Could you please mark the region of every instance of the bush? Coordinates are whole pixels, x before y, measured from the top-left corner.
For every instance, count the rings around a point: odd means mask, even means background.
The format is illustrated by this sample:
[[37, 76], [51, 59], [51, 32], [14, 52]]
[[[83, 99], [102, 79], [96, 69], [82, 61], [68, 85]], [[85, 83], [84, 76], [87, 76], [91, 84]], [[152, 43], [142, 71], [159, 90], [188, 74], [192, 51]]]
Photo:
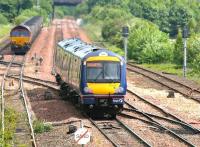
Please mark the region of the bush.
[[8, 21], [6, 17], [1, 14], [0, 15], [0, 24], [8, 24]]
[[49, 132], [52, 128], [52, 126], [50, 125], [44, 124], [43, 122], [39, 121], [35, 121], [33, 125], [34, 128], [34, 132], [37, 133]]
[[174, 63], [179, 64], [179, 65], [183, 63], [183, 55], [184, 51], [183, 53], [184, 47], [182, 38], [182, 34], [180, 30], [179, 30], [176, 41], [173, 54], [173, 59]]
[[164, 63], [168, 62], [172, 60], [172, 52], [173, 48], [171, 44], [167, 35], [168, 34], [162, 33], [164, 32], [159, 31], [159, 28], [151, 23], [144, 21], [138, 20], [135, 25], [131, 27], [131, 30], [129, 38], [128, 49], [128, 55], [129, 59], [133, 59], [139, 62], [140, 63]]
[[198, 58], [197, 56], [199, 55], [200, 51], [200, 34], [195, 34], [197, 35], [194, 35], [189, 38], [188, 37], [187, 44], [188, 59], [189, 64], [190, 62], [191, 64], [194, 60], [194, 59]]
[[196, 73], [200, 74], [200, 52], [193, 61], [192, 66], [194, 74], [195, 73]]
[[20, 15], [15, 18], [15, 24], [17, 25], [23, 22], [33, 16], [35, 16], [39, 15], [39, 11], [38, 13], [35, 9], [29, 9], [31, 10], [28, 9], [26, 10], [24, 10]]

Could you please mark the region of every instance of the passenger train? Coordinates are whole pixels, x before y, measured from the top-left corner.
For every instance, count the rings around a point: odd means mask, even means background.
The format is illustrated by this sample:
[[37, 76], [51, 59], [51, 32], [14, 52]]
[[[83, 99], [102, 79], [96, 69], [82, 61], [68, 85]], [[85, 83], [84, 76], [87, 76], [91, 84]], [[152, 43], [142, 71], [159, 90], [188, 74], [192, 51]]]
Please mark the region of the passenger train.
[[66, 97], [74, 102], [79, 104], [90, 114], [97, 111], [105, 113], [115, 117], [118, 112], [122, 110], [124, 102], [124, 98], [126, 93], [127, 84], [126, 79], [126, 65], [124, 59], [120, 56], [113, 52], [109, 50], [98, 47], [84, 42], [78, 39], [68, 39], [62, 41], [58, 43], [55, 58], [55, 66], [56, 78], [57, 82], [61, 85], [61, 91], [64, 91]]
[[32, 43], [35, 39], [39, 33], [42, 27], [43, 20], [42, 17], [38, 16], [35, 16], [33, 17], [17, 26], [16, 26], [11, 30], [10, 34], [11, 46], [11, 50], [16, 54], [25, 54], [30, 48]]

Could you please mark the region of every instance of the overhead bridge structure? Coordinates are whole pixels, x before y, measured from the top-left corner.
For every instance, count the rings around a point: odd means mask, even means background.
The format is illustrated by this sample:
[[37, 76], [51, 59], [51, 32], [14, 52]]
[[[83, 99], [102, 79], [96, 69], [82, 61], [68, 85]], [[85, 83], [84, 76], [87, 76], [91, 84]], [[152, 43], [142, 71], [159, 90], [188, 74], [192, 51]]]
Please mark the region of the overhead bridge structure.
[[53, 17], [54, 19], [55, 6], [64, 6], [62, 5], [71, 6], [75, 6], [81, 3], [82, 2], [84, 1], [82, 0], [53, 0]]

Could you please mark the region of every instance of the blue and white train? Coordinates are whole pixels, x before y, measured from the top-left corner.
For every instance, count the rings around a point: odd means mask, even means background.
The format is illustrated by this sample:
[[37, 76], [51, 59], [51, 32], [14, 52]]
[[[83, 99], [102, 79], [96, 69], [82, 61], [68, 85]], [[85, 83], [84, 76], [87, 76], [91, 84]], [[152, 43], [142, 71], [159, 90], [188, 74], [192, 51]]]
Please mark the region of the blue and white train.
[[62, 41], [58, 43], [55, 57], [55, 62], [56, 80], [61, 84], [61, 89], [69, 100], [70, 98], [74, 103], [78, 103], [91, 113], [97, 110], [115, 116], [118, 112], [122, 110], [124, 102], [124, 98], [126, 93], [127, 84], [126, 79], [126, 65], [124, 59], [120, 56], [113, 52], [90, 44], [85, 43], [78, 39], [68, 39]]

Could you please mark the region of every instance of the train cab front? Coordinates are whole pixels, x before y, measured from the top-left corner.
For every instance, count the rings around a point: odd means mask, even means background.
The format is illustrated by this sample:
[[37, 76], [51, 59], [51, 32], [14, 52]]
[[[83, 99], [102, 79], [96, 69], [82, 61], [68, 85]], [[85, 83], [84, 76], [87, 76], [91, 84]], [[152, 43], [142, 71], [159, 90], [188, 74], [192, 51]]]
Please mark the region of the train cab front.
[[15, 52], [13, 53], [19, 54], [23, 54], [29, 50], [30, 46], [31, 34], [30, 29], [25, 26], [21, 25], [15, 27], [11, 30], [10, 35], [11, 45], [11, 49]]
[[82, 90], [83, 95], [81, 95], [81, 102], [91, 110], [95, 110], [100, 109], [100, 111], [106, 111], [110, 112], [114, 114], [122, 110], [124, 102], [124, 97], [126, 93], [126, 87], [127, 89], [126, 80], [126, 71], [125, 64], [119, 57], [113, 56], [98, 56], [94, 57], [89, 57], [84, 63], [84, 69], [83, 67], [84, 72]]

